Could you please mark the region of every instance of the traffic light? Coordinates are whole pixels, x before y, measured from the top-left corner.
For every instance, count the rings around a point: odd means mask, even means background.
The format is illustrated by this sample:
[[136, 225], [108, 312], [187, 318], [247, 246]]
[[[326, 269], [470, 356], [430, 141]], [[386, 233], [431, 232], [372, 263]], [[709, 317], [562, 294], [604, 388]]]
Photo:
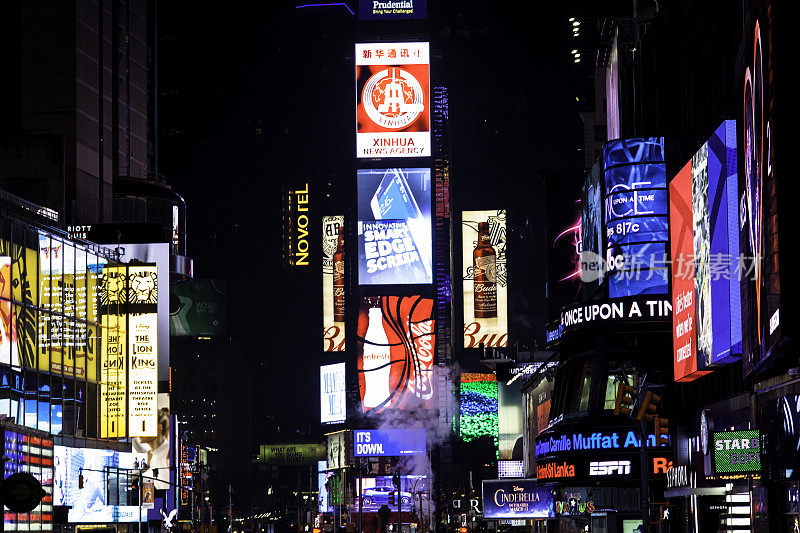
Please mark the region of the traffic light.
[[84, 487], [84, 477], [82, 473], [82, 468], [79, 472], [78, 481], [78, 485], [79, 489], [83, 489]]
[[396, 492], [395, 491], [391, 491], [389, 495], [389, 504], [393, 506], [395, 506], [397, 503], [396, 496]]
[[399, 472], [400, 471], [396, 471], [393, 476], [392, 478], [392, 482], [395, 487], [399, 490], [400, 488], [401, 480]]
[[660, 396], [650, 391], [647, 391], [639, 408], [637, 414], [636, 419], [641, 421], [642, 420], [651, 421], [656, 415], [657, 409], [657, 405], [660, 401]]
[[616, 415], [622, 415], [629, 416], [632, 412], [634, 400], [635, 389], [631, 386], [621, 382], [617, 391], [614, 413]]
[[656, 441], [655, 444], [657, 446], [665, 445], [669, 445], [670, 442], [669, 437], [669, 420], [665, 418], [654, 416], [655, 436]]

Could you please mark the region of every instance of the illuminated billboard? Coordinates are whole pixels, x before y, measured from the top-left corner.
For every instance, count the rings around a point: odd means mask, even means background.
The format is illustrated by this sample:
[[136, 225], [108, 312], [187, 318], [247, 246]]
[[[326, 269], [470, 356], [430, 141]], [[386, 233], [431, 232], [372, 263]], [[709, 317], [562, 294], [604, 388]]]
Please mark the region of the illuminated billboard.
[[426, 454], [426, 429], [384, 429], [382, 430], [354, 430], [353, 436], [354, 440], [354, 457], [382, 457]]
[[227, 280], [219, 279], [193, 279], [193, 280], [170, 286], [170, 336], [177, 337], [218, 337], [227, 335], [228, 310], [227, 305]]
[[508, 276], [506, 264], [506, 253], [507, 235], [505, 210], [487, 210], [483, 211], [463, 211], [462, 216], [462, 267], [464, 326], [464, 348], [478, 348], [482, 344], [487, 347], [504, 347], [508, 345], [507, 305], [508, 301]]
[[356, 108], [356, 145], [358, 158], [414, 157], [431, 156], [431, 137], [429, 71], [429, 44], [425, 42], [404, 43], [359, 43], [355, 44]]
[[144, 476], [154, 477], [154, 487], [158, 490], [168, 490], [170, 481], [171, 453], [170, 395], [166, 393], [159, 393], [157, 397], [158, 407], [158, 434], [153, 437], [136, 437], [131, 440], [133, 452], [148, 454], [148, 469], [142, 472]]
[[748, 374], [761, 365], [770, 355], [782, 335], [782, 321], [789, 313], [781, 313], [781, 289], [780, 266], [779, 241], [782, 237], [779, 232], [779, 221], [792, 215], [778, 211], [779, 176], [775, 176], [775, 117], [774, 14], [771, 2], [752, 3], [745, 32], [741, 65], [743, 82], [741, 97], [742, 121], [738, 124], [741, 135], [740, 161], [743, 167], [738, 179], [739, 225], [739, 252], [743, 260], [740, 282], [743, 333], [742, 344], [744, 374]]
[[[148, 454], [122, 452], [111, 450], [54, 446], [55, 471], [54, 475], [53, 506], [68, 506], [68, 523], [113, 523], [147, 521], [147, 509], [143, 506], [140, 517], [138, 501], [127, 471], [134, 468], [134, 461], [146, 462]], [[82, 473], [83, 479], [83, 487], [79, 487], [79, 477]]]
[[761, 441], [760, 430], [745, 430], [737, 431], [713, 432], [714, 450], [714, 469], [717, 474], [744, 473], [758, 473], [761, 469]]
[[321, 423], [330, 423], [341, 422], [346, 419], [346, 398], [345, 363], [338, 363], [320, 367], [320, 379]]
[[434, 408], [434, 352], [435, 340], [433, 310], [433, 299], [417, 296], [403, 297], [385, 296], [381, 297], [362, 297], [359, 306], [357, 326], [358, 354], [357, 365], [361, 405], [364, 413], [378, 413], [388, 408], [403, 409]]
[[100, 422], [101, 438], [123, 438], [127, 436], [127, 414], [126, 407], [127, 385], [127, 358], [128, 350], [126, 304], [127, 300], [127, 266], [107, 266], [103, 269], [102, 276], [101, 311], [103, 348], [101, 352]]
[[603, 245], [604, 241], [603, 230], [603, 213], [602, 209], [604, 197], [602, 185], [603, 161], [597, 161], [586, 178], [581, 193], [581, 241], [580, 258], [581, 262], [580, 277], [584, 284], [584, 294], [588, 293], [603, 279]]
[[340, 215], [322, 217], [322, 254], [323, 350], [327, 352], [344, 351], [345, 347], [345, 301], [346, 287], [345, 260], [344, 217]]
[[[420, 506], [425, 510], [429, 504], [430, 490], [427, 477], [422, 475], [400, 475], [400, 489], [399, 494], [392, 481], [392, 476], [383, 476], [356, 478], [356, 490], [363, 496], [361, 509], [365, 512], [376, 513], [384, 504], [392, 511], [398, 511], [398, 500], [404, 513], [413, 507]], [[351, 512], [359, 512], [358, 499], [355, 497]]]
[[741, 357], [741, 320], [739, 314], [741, 308], [738, 275], [739, 234], [737, 228], [737, 178], [735, 121], [725, 121], [670, 183], [670, 213], [671, 271], [673, 291], [673, 331], [675, 380], [689, 381], [706, 373], [702, 370], [711, 365], [732, 362]]
[[499, 444], [498, 391], [497, 377], [493, 374], [473, 373], [462, 373], [460, 377], [460, 389], [459, 400], [460, 414], [459, 418], [460, 424], [460, 436], [466, 443], [481, 437], [491, 436], [496, 448]]
[[359, 283], [363, 285], [407, 284], [427, 284], [432, 283], [431, 172], [429, 168], [396, 168], [392, 169], [358, 169], [358, 213], [357, 236]]
[[427, 0], [358, 0], [358, 14], [359, 20], [391, 20], [414, 19], [425, 19], [427, 16]]
[[552, 487], [540, 487], [535, 479], [519, 479], [509, 480], [502, 479], [498, 480], [482, 480], [483, 514], [485, 519], [493, 519], [555, 518]]
[[604, 184], [604, 219], [606, 231], [605, 260], [609, 281], [609, 294], [610, 298], [648, 294], [665, 294], [669, 291], [665, 258], [668, 238], [667, 195], [666, 171], [664, 161], [664, 139], [659, 137], [614, 140], [603, 146]]

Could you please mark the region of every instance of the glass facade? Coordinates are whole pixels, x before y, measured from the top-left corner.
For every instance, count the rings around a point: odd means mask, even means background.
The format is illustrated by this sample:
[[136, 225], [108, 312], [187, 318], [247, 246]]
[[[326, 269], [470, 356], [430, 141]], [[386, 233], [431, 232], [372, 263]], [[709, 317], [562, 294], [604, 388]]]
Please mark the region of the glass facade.
[[0, 417], [13, 423], [55, 435], [100, 438], [98, 404], [101, 384], [103, 321], [101, 301], [104, 273], [109, 265], [106, 257], [56, 234], [23, 226], [6, 220], [0, 220]]

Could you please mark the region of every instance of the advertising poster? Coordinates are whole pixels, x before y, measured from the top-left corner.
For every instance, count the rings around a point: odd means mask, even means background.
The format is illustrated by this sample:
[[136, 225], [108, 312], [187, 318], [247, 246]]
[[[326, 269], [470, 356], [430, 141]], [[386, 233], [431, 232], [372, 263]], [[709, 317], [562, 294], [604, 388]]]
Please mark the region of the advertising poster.
[[170, 286], [170, 335], [178, 337], [218, 337], [227, 335], [228, 316], [227, 299], [227, 280], [219, 279], [194, 279], [190, 281]]
[[[108, 245], [104, 247], [120, 251], [122, 255], [122, 261], [128, 262], [134, 259], [143, 263], [155, 264], [157, 274], [164, 280], [169, 280], [170, 258], [170, 243], [142, 243], [114, 245]], [[158, 360], [158, 380], [163, 381], [169, 381], [170, 311], [170, 287], [168, 281], [156, 285], [158, 322], [158, 344], [157, 348]]]
[[354, 457], [384, 457], [426, 454], [426, 429], [385, 429], [383, 430], [354, 430]]
[[673, 321], [675, 344], [676, 380], [688, 381], [704, 374], [692, 372], [714, 365], [731, 362], [741, 357], [741, 321], [739, 313], [741, 308], [738, 276], [739, 262], [737, 254], [739, 233], [735, 228], [737, 220], [736, 182], [737, 178], [735, 121], [725, 121], [670, 183], [671, 272], [673, 285]]
[[12, 285], [11, 272], [11, 257], [7, 256], [0, 256], [0, 363], [7, 364], [11, 364], [12, 360], [12, 351], [16, 354], [14, 365], [19, 367], [18, 353], [16, 350], [16, 344], [15, 325], [13, 315], [11, 300], [11, 289]]
[[[400, 494], [392, 482], [392, 476], [381, 476], [365, 478], [356, 478], [358, 492], [363, 496], [362, 503], [363, 511], [375, 513], [384, 505], [388, 506], [391, 511], [397, 511], [398, 507], [397, 502], [399, 501], [404, 513], [411, 510], [412, 506], [426, 510], [429, 503], [430, 493], [427, 476], [418, 475], [400, 475]], [[355, 498], [351, 512], [358, 512], [358, 498]], [[394, 504], [391, 496], [394, 492]]]
[[774, 32], [774, 13], [768, 9], [769, 2], [753, 3], [754, 8], [748, 17], [743, 46], [743, 83], [741, 97], [742, 120], [738, 127], [742, 137], [740, 159], [743, 168], [739, 174], [738, 191], [740, 211], [739, 230], [740, 255], [744, 258], [740, 281], [743, 333], [742, 345], [744, 373], [749, 374], [766, 359], [781, 336], [781, 292], [778, 222], [782, 215], [778, 211], [778, 192], [775, 171], [774, 113], [775, 105], [775, 72], [772, 51], [775, 44], [770, 41]]
[[483, 513], [485, 519], [514, 519], [551, 518], [555, 517], [553, 505], [552, 488], [548, 487], [540, 487], [535, 479], [500, 479], [482, 481]]
[[434, 408], [433, 376], [435, 336], [432, 299], [415, 296], [405, 297], [385, 296], [381, 297], [362, 297], [359, 307], [357, 329], [358, 351], [357, 365], [361, 405], [364, 413], [378, 413], [388, 408], [403, 409]]
[[665, 264], [668, 233], [666, 171], [664, 161], [664, 138], [636, 138], [612, 141], [603, 146], [605, 182], [605, 202], [604, 213], [606, 232], [606, 268], [610, 278], [608, 295], [612, 298], [648, 294], [664, 294], [668, 292], [667, 268]]
[[346, 363], [338, 363], [320, 367], [320, 374], [321, 423], [333, 423], [346, 421], [346, 381], [345, 379]]
[[101, 438], [118, 438], [127, 436], [127, 414], [126, 407], [127, 385], [127, 357], [128, 349], [126, 304], [128, 295], [127, 288], [127, 266], [106, 266], [103, 270], [101, 302], [102, 331], [103, 343], [101, 365], [101, 395], [100, 410]]
[[[120, 452], [113, 450], [78, 448], [54, 446], [54, 469], [53, 506], [69, 506], [68, 523], [101, 523], [136, 522], [147, 519], [147, 509], [143, 506], [140, 518], [138, 504], [132, 491], [128, 490], [129, 481], [124, 473], [117, 473], [116, 469], [122, 471], [134, 468], [134, 461], [146, 461], [146, 454]], [[79, 476], [83, 473], [84, 487], [79, 488]], [[109, 496], [113, 494], [117, 496], [113, 503]]]
[[255, 462], [277, 465], [309, 465], [314, 464], [326, 457], [327, 449], [325, 443], [304, 443], [300, 444], [287, 444], [261, 445]]
[[156, 490], [166, 490], [170, 488], [170, 457], [171, 453], [170, 432], [170, 394], [160, 392], [157, 396], [158, 408], [158, 434], [153, 437], [133, 437], [132, 442], [132, 448], [134, 452], [147, 454], [148, 469], [144, 471], [142, 475], [155, 477], [154, 486]]
[[[670, 185], [670, 221], [672, 269], [672, 285], [674, 373], [676, 381], [693, 380], [700, 376], [698, 370], [695, 299], [695, 274], [691, 259], [694, 254], [693, 231], [692, 168], [691, 161], [675, 176]], [[684, 258], [685, 268], [679, 269], [678, 258]]]
[[[37, 250], [23, 247], [0, 238], [0, 290], [5, 301], [0, 304], [1, 323], [0, 338], [0, 361], [27, 368], [35, 368], [37, 364], [36, 344], [38, 327], [37, 314], [35, 307], [38, 303], [39, 287], [37, 281]], [[11, 299], [20, 302], [24, 305], [12, 304]]]
[[581, 272], [580, 277], [584, 284], [584, 293], [590, 293], [602, 279], [604, 271], [603, 266], [603, 216], [602, 207], [604, 198], [602, 186], [603, 180], [603, 165], [602, 161], [597, 161], [591, 170], [584, 183], [581, 193]]
[[719, 474], [750, 472], [755, 473], [761, 471], [761, 444], [760, 431], [756, 430], [716, 432], [713, 435], [715, 472]]
[[407, 284], [428, 284], [432, 282], [431, 174], [430, 168], [396, 168], [392, 169], [358, 169], [358, 212], [357, 237], [359, 284], [364, 285]]
[[358, 5], [359, 11], [358, 15], [360, 20], [392, 20], [415, 19], [425, 19], [427, 16], [427, 0], [359, 0]]
[[466, 442], [486, 436], [492, 437], [495, 446], [499, 446], [498, 393], [497, 378], [495, 374], [471, 373], [462, 373], [460, 379], [460, 415], [459, 419], [460, 425], [460, 436]]
[[464, 320], [464, 348], [478, 348], [481, 342], [488, 347], [504, 347], [508, 345], [507, 307], [508, 293], [508, 277], [506, 257], [507, 229], [506, 231], [506, 210], [487, 210], [483, 211], [463, 211], [462, 216], [462, 265]]
[[429, 42], [410, 42], [406, 43], [355, 43], [356, 104], [356, 145], [358, 158], [414, 157], [426, 157], [431, 155], [431, 136], [429, 74]]
[[157, 313], [129, 313], [128, 318], [129, 366], [128, 375], [128, 418], [129, 436], [136, 437], [157, 437], [158, 433], [157, 382]]
[[345, 261], [344, 216], [340, 215], [322, 217], [322, 254], [323, 350], [328, 352], [345, 351], [345, 296], [346, 292]]

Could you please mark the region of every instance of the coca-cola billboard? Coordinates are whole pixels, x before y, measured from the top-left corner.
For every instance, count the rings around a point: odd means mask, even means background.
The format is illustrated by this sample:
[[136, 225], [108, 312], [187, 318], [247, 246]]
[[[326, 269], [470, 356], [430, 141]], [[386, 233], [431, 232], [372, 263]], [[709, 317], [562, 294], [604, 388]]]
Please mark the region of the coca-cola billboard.
[[419, 296], [385, 296], [381, 297], [364, 297], [360, 300], [357, 327], [358, 353], [357, 367], [362, 411], [366, 413], [377, 413], [391, 407], [401, 409], [434, 408], [433, 378], [435, 335], [432, 299]]

